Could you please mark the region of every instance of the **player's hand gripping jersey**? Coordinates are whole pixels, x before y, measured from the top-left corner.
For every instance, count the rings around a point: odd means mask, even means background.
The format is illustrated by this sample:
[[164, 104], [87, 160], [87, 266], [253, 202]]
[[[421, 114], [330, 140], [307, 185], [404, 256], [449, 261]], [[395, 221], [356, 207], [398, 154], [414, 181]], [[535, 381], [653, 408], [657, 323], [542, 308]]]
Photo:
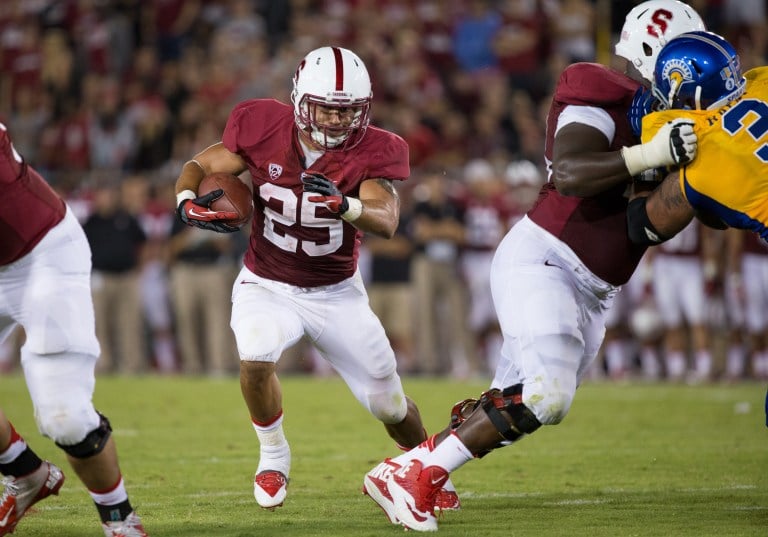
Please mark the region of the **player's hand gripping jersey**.
[[651, 139], [658, 129], [670, 120], [681, 117], [690, 118], [695, 124], [695, 131], [698, 136], [698, 153], [696, 159], [680, 171], [680, 187], [691, 206], [695, 209], [717, 217], [729, 226], [754, 231], [768, 241], [768, 67], [760, 67], [746, 73], [747, 85], [743, 97], [715, 110], [684, 110], [678, 109], [651, 113], [643, 119], [642, 138], [644, 142]]

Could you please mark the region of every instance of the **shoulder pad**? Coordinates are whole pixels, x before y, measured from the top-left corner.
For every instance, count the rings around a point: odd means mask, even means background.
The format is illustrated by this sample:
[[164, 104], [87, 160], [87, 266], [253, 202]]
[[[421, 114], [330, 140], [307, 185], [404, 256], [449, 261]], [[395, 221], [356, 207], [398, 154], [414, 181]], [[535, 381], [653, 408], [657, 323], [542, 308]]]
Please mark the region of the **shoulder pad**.
[[259, 118], [281, 115], [288, 110], [292, 110], [292, 107], [275, 99], [250, 99], [237, 103], [230, 112], [232, 116], [247, 114], [256, 114]]
[[367, 162], [366, 166], [370, 177], [379, 177], [392, 180], [403, 180], [410, 176], [409, 157], [409, 147], [403, 138], [392, 132], [373, 126], [369, 126], [360, 145], [354, 148], [355, 158], [362, 162]]
[[568, 104], [605, 107], [616, 106], [628, 106], [635, 92], [640, 84], [625, 75], [600, 64], [594, 63], [580, 62], [568, 66], [561, 75], [555, 91], [555, 100]]

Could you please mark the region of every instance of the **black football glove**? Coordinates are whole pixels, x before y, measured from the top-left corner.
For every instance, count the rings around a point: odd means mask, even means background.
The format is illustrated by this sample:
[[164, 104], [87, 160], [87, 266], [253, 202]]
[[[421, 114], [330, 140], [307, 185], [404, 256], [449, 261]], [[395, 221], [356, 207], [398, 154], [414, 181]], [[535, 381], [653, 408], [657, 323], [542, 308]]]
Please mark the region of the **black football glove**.
[[193, 199], [185, 199], [180, 202], [177, 211], [179, 217], [184, 224], [221, 233], [230, 233], [238, 231], [239, 228], [226, 224], [226, 220], [233, 220], [238, 218], [238, 213], [229, 211], [219, 211], [211, 210], [210, 205], [225, 193], [221, 188], [204, 195]]
[[301, 176], [304, 191], [320, 194], [315, 196], [309, 196], [308, 200], [313, 202], [322, 203], [332, 212], [341, 215], [347, 212], [349, 208], [349, 203], [347, 198], [338, 188], [333, 182], [322, 174], [317, 172], [304, 172]]

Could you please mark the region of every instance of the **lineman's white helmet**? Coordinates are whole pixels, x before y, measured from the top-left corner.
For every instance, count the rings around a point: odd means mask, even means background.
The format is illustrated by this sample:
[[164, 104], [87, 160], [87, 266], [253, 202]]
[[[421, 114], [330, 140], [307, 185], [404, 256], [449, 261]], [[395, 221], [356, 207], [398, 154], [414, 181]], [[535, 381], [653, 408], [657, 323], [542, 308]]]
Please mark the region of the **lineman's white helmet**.
[[695, 10], [682, 2], [675, 0], [650, 0], [640, 4], [632, 9], [627, 15], [621, 33], [620, 39], [615, 48], [615, 53], [631, 62], [648, 82], [652, 82], [654, 69], [657, 56], [665, 44], [674, 37], [686, 32], [705, 30], [705, 26], [701, 18]]

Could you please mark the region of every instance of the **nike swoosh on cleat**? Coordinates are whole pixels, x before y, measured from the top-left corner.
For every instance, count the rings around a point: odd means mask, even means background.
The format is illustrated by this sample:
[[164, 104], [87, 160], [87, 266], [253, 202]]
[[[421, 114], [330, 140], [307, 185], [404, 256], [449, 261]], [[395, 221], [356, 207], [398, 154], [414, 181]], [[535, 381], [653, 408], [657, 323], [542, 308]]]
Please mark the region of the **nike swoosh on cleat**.
[[10, 509], [5, 515], [1, 521], [0, 519], [0, 527], [6, 527], [6, 526], [11, 515], [15, 509]]
[[442, 479], [442, 477], [438, 477], [437, 479], [431, 479], [431, 483], [433, 486], [438, 484]]

